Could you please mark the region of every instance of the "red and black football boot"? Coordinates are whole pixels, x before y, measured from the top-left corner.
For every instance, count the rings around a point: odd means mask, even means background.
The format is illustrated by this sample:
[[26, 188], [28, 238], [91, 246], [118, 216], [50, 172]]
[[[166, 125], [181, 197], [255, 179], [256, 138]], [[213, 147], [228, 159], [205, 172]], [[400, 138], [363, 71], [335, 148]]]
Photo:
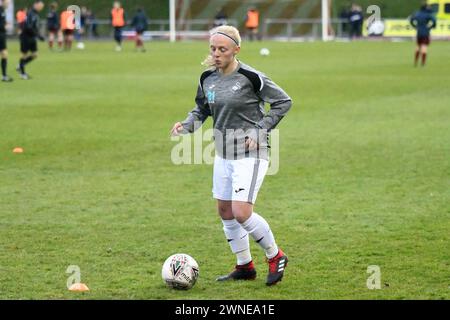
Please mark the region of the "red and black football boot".
[[236, 265], [234, 271], [227, 275], [221, 276], [216, 279], [217, 281], [238, 280], [254, 280], [256, 277], [256, 271], [254, 267], [253, 261], [250, 262], [244, 265]]
[[268, 259], [269, 268], [269, 272], [267, 278], [266, 285], [269, 286], [274, 285], [280, 281], [282, 280], [285, 268], [286, 267], [288, 262], [288, 258], [283, 252], [280, 248], [278, 254], [274, 257], [270, 259]]

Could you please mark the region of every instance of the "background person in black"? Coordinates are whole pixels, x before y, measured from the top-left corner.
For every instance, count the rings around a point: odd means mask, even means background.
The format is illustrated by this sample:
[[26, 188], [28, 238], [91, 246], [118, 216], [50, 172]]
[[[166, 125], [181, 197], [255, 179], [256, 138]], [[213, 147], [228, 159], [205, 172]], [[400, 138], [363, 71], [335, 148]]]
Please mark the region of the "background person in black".
[[214, 18], [213, 28], [224, 25], [227, 25], [228, 22], [227, 21], [228, 17], [223, 8], [220, 8]]
[[6, 41], [6, 14], [5, 10], [9, 4], [9, 0], [0, 0], [0, 51], [1, 61], [2, 77], [2, 81], [5, 82], [10, 82], [14, 81], [8, 76], [6, 72], [7, 66], [7, 61], [8, 55]]
[[143, 33], [147, 30], [148, 26], [148, 19], [145, 13], [141, 7], [139, 7], [134, 17], [133, 16], [132, 25], [136, 32], [136, 50], [140, 50], [143, 52], [147, 51], [146, 50], [143, 41], [142, 37]]
[[342, 31], [345, 35], [348, 31], [348, 28], [350, 11], [348, 7], [342, 7], [340, 12], [339, 15], [339, 19], [341, 19], [341, 25]]
[[87, 24], [89, 28], [91, 36], [95, 37], [95, 38], [99, 37], [99, 35], [97, 29], [98, 23], [95, 15], [91, 9], [90, 8], [87, 12]]
[[53, 2], [50, 6], [50, 9], [47, 15], [47, 23], [48, 39], [48, 43], [50, 50], [52, 50], [55, 39], [57, 37], [58, 44], [58, 48], [61, 49], [62, 45], [62, 34], [60, 33], [60, 29], [59, 16], [57, 10], [58, 6], [57, 2]]
[[350, 30], [349, 34], [351, 39], [360, 38], [362, 35], [362, 30], [363, 20], [364, 18], [362, 13], [362, 9], [359, 5], [355, 4], [352, 4], [351, 10], [349, 14], [349, 18]]
[[17, 69], [20, 73], [22, 79], [26, 80], [30, 79], [29, 75], [25, 71], [25, 65], [37, 58], [37, 43], [36, 38], [39, 38], [39, 40], [44, 41], [44, 37], [39, 33], [39, 27], [40, 23], [39, 12], [43, 10], [44, 6], [44, 2], [42, 0], [38, 0], [34, 2], [32, 9], [28, 11], [26, 22], [25, 20], [23, 31], [20, 36], [20, 44], [22, 56], [20, 60], [19, 65]]

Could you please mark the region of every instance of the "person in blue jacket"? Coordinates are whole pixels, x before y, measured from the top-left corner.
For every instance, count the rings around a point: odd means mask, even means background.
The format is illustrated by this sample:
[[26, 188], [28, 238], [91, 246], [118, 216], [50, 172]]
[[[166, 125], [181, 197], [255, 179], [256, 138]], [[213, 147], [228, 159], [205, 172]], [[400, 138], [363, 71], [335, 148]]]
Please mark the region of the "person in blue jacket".
[[410, 22], [413, 27], [417, 30], [417, 47], [415, 52], [415, 56], [414, 65], [417, 66], [418, 64], [419, 58], [421, 55], [421, 65], [425, 67], [427, 55], [427, 49], [430, 44], [430, 30], [436, 27], [436, 19], [432, 12], [426, 4], [423, 4], [419, 11], [415, 12], [410, 18]]

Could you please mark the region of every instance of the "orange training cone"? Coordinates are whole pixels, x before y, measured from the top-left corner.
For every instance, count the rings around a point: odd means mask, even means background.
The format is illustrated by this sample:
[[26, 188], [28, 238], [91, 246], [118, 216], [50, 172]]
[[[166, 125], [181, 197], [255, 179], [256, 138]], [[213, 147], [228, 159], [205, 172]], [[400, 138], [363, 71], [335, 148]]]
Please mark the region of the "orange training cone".
[[86, 284], [82, 283], [76, 283], [72, 285], [71, 285], [69, 289], [69, 291], [78, 292], [82, 292], [89, 291], [89, 289]]
[[24, 152], [23, 148], [19, 147], [17, 147], [13, 149], [13, 153], [23, 153]]

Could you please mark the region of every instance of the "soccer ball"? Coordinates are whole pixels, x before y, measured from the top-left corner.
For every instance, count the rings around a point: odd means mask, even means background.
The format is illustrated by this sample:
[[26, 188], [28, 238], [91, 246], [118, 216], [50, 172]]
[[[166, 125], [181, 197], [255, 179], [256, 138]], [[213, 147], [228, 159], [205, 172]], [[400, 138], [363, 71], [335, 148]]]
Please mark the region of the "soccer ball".
[[262, 48], [260, 51], [260, 55], [263, 56], [268, 56], [270, 53], [269, 49], [265, 48]]
[[163, 265], [162, 270], [162, 277], [167, 286], [174, 289], [178, 289], [187, 290], [192, 288], [196, 282], [198, 278], [199, 274], [199, 268], [197, 262], [190, 256], [186, 254], [181, 253], [179, 254], [175, 254], [166, 259]]
[[77, 42], [77, 48], [81, 50], [85, 49], [85, 46], [83, 42], [79, 42], [78, 44]]
[[385, 30], [385, 26], [383, 22], [381, 21], [374, 21], [368, 28], [368, 32], [369, 36], [382, 36]]

